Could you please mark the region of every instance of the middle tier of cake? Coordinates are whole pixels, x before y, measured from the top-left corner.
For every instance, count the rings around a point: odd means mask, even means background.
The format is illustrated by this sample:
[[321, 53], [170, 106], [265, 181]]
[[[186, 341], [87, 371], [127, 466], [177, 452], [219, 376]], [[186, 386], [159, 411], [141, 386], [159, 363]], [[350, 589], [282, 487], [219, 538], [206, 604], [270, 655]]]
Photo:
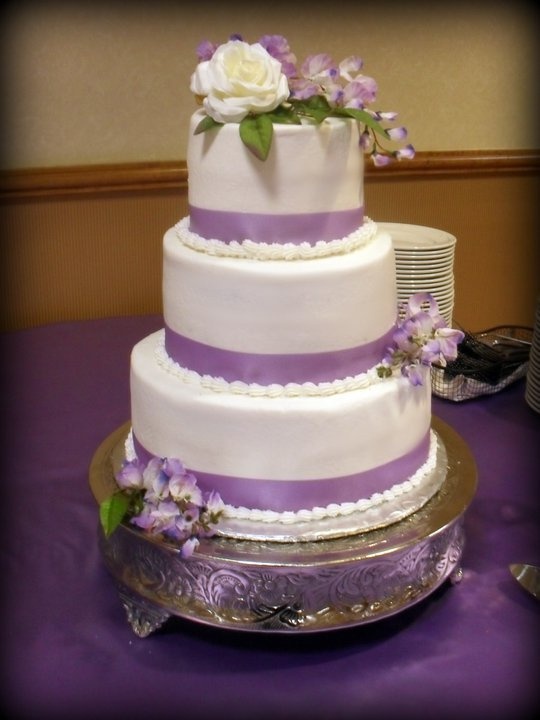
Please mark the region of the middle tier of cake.
[[185, 221], [165, 233], [163, 271], [163, 306], [167, 353], [178, 364], [200, 374], [222, 378], [230, 382], [258, 383], [262, 385], [332, 381], [361, 374], [380, 362], [391, 340], [397, 317], [397, 309], [394, 253], [390, 235], [378, 232], [374, 223], [368, 220], [349, 237], [330, 243], [292, 245], [233, 243], [206, 240], [190, 232]]

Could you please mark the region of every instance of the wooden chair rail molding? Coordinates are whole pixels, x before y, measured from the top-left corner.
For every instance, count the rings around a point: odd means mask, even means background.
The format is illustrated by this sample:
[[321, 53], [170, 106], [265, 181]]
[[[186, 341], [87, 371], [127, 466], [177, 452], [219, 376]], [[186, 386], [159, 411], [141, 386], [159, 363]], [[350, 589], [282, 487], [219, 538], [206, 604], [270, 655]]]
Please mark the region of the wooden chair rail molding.
[[[0, 198], [5, 199], [75, 195], [89, 195], [187, 188], [187, 172], [186, 161], [148, 162], [61, 167], [16, 169], [3, 171], [0, 181]], [[366, 163], [366, 179], [381, 180], [391, 177], [395, 179], [403, 177], [423, 179], [431, 176], [488, 175], [518, 174], [523, 175], [538, 174], [540, 169], [540, 150], [501, 150], [461, 151], [419, 152], [413, 160], [404, 160], [384, 168], [374, 168], [370, 162]]]

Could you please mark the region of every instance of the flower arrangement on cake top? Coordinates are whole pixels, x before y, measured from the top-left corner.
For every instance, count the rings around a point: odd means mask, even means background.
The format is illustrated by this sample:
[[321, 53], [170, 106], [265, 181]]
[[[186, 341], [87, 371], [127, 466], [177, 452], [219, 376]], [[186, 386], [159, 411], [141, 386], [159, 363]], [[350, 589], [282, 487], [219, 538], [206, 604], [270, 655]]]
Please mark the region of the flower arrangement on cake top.
[[241, 140], [257, 158], [265, 160], [271, 147], [274, 123], [300, 124], [304, 118], [319, 124], [329, 117], [353, 118], [359, 122], [362, 128], [360, 143], [363, 150], [368, 153], [376, 166], [385, 166], [394, 159], [413, 158], [415, 153], [413, 146], [409, 144], [394, 150], [387, 149], [381, 141], [404, 141], [408, 134], [404, 127], [384, 127], [384, 124], [394, 124], [397, 113], [374, 111], [368, 107], [375, 101], [378, 87], [375, 80], [362, 74], [363, 60], [356, 56], [349, 57], [337, 64], [325, 53], [309, 55], [300, 66], [287, 41], [282, 35], [264, 35], [257, 43], [249, 44], [238, 35], [233, 35], [227, 43], [217, 45], [205, 40], [196, 48], [199, 62], [191, 78], [190, 88], [201, 103], [207, 115], [194, 131], [200, 133], [227, 123], [238, 123]]
[[124, 519], [156, 538], [172, 541], [181, 545], [181, 557], [189, 557], [198, 546], [200, 537], [209, 537], [215, 534], [211, 526], [217, 524], [223, 513], [223, 503], [218, 493], [212, 492], [204, 496], [197, 484], [195, 476], [187, 470], [179, 459], [162, 459], [154, 457], [145, 465], [137, 460], [125, 461], [115, 477], [119, 490], [100, 504], [100, 520], [105, 535], [109, 536]]
[[387, 351], [382, 364], [377, 367], [377, 374], [382, 378], [391, 376], [394, 369], [399, 368], [404, 376], [408, 378], [412, 385], [423, 385], [423, 368], [428, 368], [435, 364], [444, 368], [448, 361], [456, 359], [458, 344], [464, 339], [464, 333], [460, 330], [449, 328], [440, 314], [436, 300], [430, 293], [417, 293], [410, 298], [404, 309], [404, 316], [394, 333], [392, 345]]

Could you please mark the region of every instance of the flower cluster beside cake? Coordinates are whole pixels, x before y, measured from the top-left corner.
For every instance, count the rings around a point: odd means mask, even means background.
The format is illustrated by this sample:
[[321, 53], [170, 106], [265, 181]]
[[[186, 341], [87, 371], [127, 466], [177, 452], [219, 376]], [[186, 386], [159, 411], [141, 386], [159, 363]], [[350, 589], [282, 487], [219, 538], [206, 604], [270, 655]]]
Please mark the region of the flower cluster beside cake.
[[189, 214], [165, 233], [163, 244], [163, 329], [139, 341], [131, 355], [131, 429], [126, 439], [125, 460], [116, 475], [119, 490], [101, 504], [100, 515], [106, 535], [126, 521], [154, 537], [178, 544], [184, 557], [193, 554], [202, 538], [214, 533], [241, 538], [298, 539], [340, 530], [346, 517], [346, 533], [386, 524], [417, 510], [439, 487], [433, 480], [441, 445], [431, 426], [430, 366], [454, 358], [461, 333], [446, 327], [431, 296], [414, 296], [399, 324], [392, 238], [364, 213], [363, 168], [365, 154], [378, 166], [415, 155], [404, 128], [395, 126], [396, 114], [371, 110], [378, 89], [375, 80], [362, 74], [362, 60], [352, 56], [337, 64], [326, 54], [310, 56], [300, 65], [283, 36], [269, 35], [250, 45], [237, 35], [222, 45], [202, 42], [190, 86], [199, 104], [191, 119], [188, 144]]

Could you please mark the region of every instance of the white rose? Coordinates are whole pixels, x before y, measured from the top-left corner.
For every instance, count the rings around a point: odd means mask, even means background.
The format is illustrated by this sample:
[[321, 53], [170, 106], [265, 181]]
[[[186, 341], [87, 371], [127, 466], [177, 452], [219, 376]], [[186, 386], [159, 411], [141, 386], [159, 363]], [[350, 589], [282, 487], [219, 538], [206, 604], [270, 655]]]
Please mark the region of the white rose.
[[249, 112], [259, 114], [273, 110], [289, 97], [289, 90], [287, 78], [282, 72], [280, 62], [274, 58], [258, 43], [251, 45], [241, 41], [231, 41], [220, 46], [209, 61], [200, 62], [192, 76], [190, 88], [197, 95], [204, 97], [203, 104], [206, 111], [216, 122], [223, 123], [240, 122]]

